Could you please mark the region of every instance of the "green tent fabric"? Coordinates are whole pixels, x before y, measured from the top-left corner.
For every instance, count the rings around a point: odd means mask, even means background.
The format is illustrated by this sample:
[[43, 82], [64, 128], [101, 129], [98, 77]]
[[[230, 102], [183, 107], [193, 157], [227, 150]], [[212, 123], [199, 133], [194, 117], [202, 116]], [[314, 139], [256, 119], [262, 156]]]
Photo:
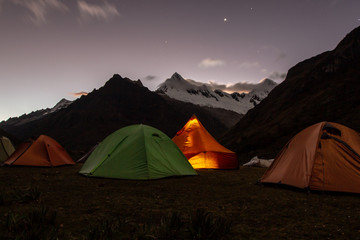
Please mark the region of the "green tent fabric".
[[3, 162], [8, 159], [11, 154], [15, 151], [15, 148], [11, 141], [7, 137], [1, 136], [0, 137], [0, 162]]
[[194, 175], [198, 175], [186, 158], [178, 148], [166, 134], [155, 128], [142, 124], [140, 125], [133, 125], [119, 129], [111, 134], [101, 142], [85, 162], [79, 173], [88, 176], [140, 180], [157, 179], [171, 176]]

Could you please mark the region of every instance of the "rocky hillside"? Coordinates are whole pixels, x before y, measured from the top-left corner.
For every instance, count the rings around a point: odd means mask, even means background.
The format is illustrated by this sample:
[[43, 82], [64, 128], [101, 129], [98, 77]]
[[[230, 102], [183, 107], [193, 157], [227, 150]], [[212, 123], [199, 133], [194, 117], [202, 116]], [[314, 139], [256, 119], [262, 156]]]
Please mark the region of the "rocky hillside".
[[308, 126], [321, 121], [331, 121], [341, 123], [360, 132], [360, 113], [358, 109], [360, 101], [360, 26], [348, 34], [338, 45], [335, 49], [324, 53], [299, 63], [290, 69], [284, 82], [278, 85], [262, 102], [252, 109], [231, 129], [226, 134], [222, 140], [229, 148], [239, 153], [244, 160], [256, 155], [267, 157], [274, 157], [286, 142], [298, 132]]

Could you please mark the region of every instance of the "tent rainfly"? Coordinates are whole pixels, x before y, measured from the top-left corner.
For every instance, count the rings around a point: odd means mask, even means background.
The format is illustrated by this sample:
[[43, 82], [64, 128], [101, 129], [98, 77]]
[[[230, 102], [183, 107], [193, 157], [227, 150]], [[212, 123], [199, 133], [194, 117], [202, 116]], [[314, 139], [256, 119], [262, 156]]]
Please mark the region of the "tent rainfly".
[[22, 143], [10, 157], [4, 163], [4, 165], [9, 165], [32, 166], [41, 166], [48, 167], [64, 165], [71, 165], [75, 164], [64, 148], [56, 141], [50, 137], [44, 135], [40, 135], [35, 141], [31, 141]]
[[1, 163], [8, 159], [11, 154], [15, 151], [15, 147], [14, 146], [10, 140], [10, 139], [4, 136], [0, 136], [0, 163]]
[[155, 128], [145, 125], [139, 125], [133, 125], [122, 128], [112, 133], [101, 142], [91, 154], [84, 164], [79, 173], [88, 176], [125, 179], [142, 180], [157, 179], [173, 176], [198, 175], [189, 163], [186, 158], [166, 134]]
[[181, 130], [177, 132], [176, 136], [171, 140], [175, 143], [188, 159], [192, 166], [196, 169], [202, 168], [213, 169], [234, 169], [238, 168], [238, 162], [236, 154], [218, 143], [204, 127], [194, 114]]
[[340, 124], [329, 122], [320, 122], [303, 130], [291, 139], [282, 149], [270, 167], [265, 173], [261, 179], [261, 183], [275, 183], [288, 185], [300, 188], [307, 188], [313, 190], [360, 193], [360, 135], [355, 131], [347, 127]]

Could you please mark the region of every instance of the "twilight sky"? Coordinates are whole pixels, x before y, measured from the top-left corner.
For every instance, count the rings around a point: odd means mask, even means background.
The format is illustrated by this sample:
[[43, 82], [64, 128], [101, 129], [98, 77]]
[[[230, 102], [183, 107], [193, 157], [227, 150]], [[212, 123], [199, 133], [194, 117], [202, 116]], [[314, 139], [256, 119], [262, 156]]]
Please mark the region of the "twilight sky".
[[162, 82], [176, 71], [186, 78], [202, 82], [213, 82], [230, 85], [240, 82], [256, 83], [267, 77], [281, 83], [289, 68], [299, 62], [328, 50], [332, 50], [343, 37], [360, 24], [360, 0], [183, 0], [23, 0], [0, 0], [0, 120], [48, 107], [53, 107], [61, 98], [76, 99], [74, 93], [87, 92], [100, 87], [115, 73], [134, 80], [141, 79], [144, 85], [153, 91]]

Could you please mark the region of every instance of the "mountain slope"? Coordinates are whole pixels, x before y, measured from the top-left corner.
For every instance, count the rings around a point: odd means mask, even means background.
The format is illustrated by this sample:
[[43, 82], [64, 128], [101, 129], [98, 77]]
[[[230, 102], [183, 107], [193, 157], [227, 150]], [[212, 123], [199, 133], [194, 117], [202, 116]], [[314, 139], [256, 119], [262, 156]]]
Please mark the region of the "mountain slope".
[[231, 94], [225, 92], [218, 89], [212, 90], [211, 86], [191, 80], [185, 80], [179, 73], [174, 73], [171, 78], [168, 79], [160, 85], [156, 92], [160, 94], [164, 94], [174, 99], [186, 102], [190, 102], [202, 106], [208, 106], [230, 110], [241, 114], [245, 114], [250, 109], [256, 105], [269, 94], [269, 92], [278, 84], [269, 79], [265, 79], [260, 83], [252, 86], [252, 90], [248, 93], [239, 93], [235, 92]]
[[286, 142], [299, 131], [312, 124], [322, 121], [331, 121], [341, 123], [360, 132], [360, 112], [356, 110], [360, 104], [360, 28], [356, 28], [343, 39], [333, 51], [329, 51], [299, 63], [290, 69], [284, 82], [275, 88], [261, 103], [251, 110], [231, 129], [226, 134], [222, 140], [229, 148], [239, 153], [244, 160], [255, 155], [267, 157], [274, 157]]
[[6, 137], [10, 139], [14, 145], [18, 145], [20, 143], [19, 139], [18, 139], [14, 136], [11, 134], [10, 134], [4, 130], [0, 128], [0, 136], [2, 136]]
[[67, 107], [73, 102], [64, 98], [63, 98], [52, 108], [48, 108], [35, 111], [32, 112], [28, 114], [24, 114], [18, 117], [13, 117], [6, 120], [6, 125], [16, 127], [32, 121], [38, 120], [48, 114], [56, 112], [62, 109]]
[[229, 111], [213, 109], [206, 109], [189, 103], [185, 103], [164, 98], [144, 87], [140, 81], [133, 81], [115, 74], [104, 86], [97, 90], [93, 91], [86, 96], [83, 96], [66, 107], [39, 119], [15, 126], [3, 121], [0, 126], [9, 132], [22, 139], [41, 134], [45, 134], [49, 135], [57, 140], [72, 152], [85, 151], [112, 132], [122, 127], [132, 124], [139, 124], [141, 123], [153, 126], [161, 130], [171, 137], [187, 122], [191, 115], [195, 113], [214, 136], [218, 136], [224, 133], [229, 127], [219, 119], [223, 118], [239, 120], [240, 115]]

